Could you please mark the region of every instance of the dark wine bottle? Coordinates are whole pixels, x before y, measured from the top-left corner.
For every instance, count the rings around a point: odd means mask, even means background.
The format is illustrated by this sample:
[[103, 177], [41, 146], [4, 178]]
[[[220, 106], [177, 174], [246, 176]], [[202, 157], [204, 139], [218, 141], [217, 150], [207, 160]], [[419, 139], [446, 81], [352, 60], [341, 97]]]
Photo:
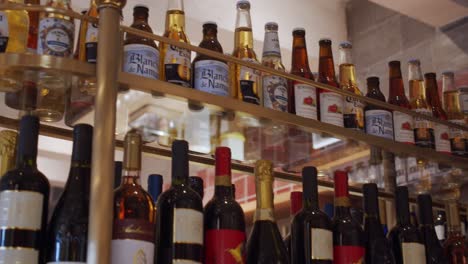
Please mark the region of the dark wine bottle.
[[120, 186], [122, 179], [122, 174], [123, 164], [121, 161], [117, 161], [115, 162], [114, 171], [114, 190], [118, 188]]
[[157, 200], [162, 191], [163, 180], [163, 176], [158, 174], [153, 174], [148, 176], [148, 191], [151, 196], [155, 205], [157, 202]]
[[334, 176], [335, 192], [335, 210], [333, 222], [333, 259], [335, 264], [361, 263], [364, 262], [365, 254], [365, 236], [360, 224], [353, 219], [350, 212], [350, 203], [348, 187], [348, 176], [346, 172], [342, 171], [336, 171]]
[[397, 264], [422, 264], [426, 263], [425, 250], [422, 237], [417, 228], [410, 224], [410, 217], [408, 199], [408, 188], [405, 186], [400, 186], [396, 188], [395, 199], [397, 219], [397, 223], [395, 227], [393, 227], [388, 236], [393, 249], [394, 256]]
[[434, 227], [434, 223], [432, 211], [432, 200], [430, 194], [420, 194], [417, 199], [418, 203], [419, 215], [419, 220], [420, 224], [419, 229], [424, 241], [426, 258], [426, 264], [448, 264], [448, 261], [445, 255], [442, 247], [437, 237]]
[[302, 172], [303, 194], [303, 208], [293, 218], [291, 230], [291, 264], [329, 264], [333, 263], [333, 243], [332, 222], [325, 213], [319, 210], [317, 180], [317, 169], [314, 167], [305, 167]]
[[445, 241], [446, 237], [446, 225], [447, 227], [446, 215], [445, 211], [441, 210], [437, 210], [437, 215], [434, 222], [435, 228], [436, 233], [440, 243], [443, 245]]
[[394, 264], [395, 262], [391, 246], [384, 234], [384, 230], [380, 220], [378, 198], [378, 189], [375, 183], [363, 184], [363, 194], [364, 196], [363, 205], [365, 213], [364, 225], [364, 229], [366, 240], [366, 259], [365, 263], [370, 264]]
[[209, 201], [205, 207], [204, 218], [205, 240], [205, 264], [226, 264], [245, 263], [245, 245], [246, 239], [244, 214], [242, 208], [235, 200], [232, 194], [233, 190], [233, 186], [231, 183], [231, 153], [229, 148], [225, 147], [217, 147], [215, 155], [215, 192], [213, 198]]
[[39, 119], [35, 116], [24, 116], [20, 122], [19, 138], [16, 161], [16, 168], [7, 172], [0, 180], [0, 263], [31, 264], [41, 263], [44, 257], [45, 234], [46, 230], [48, 202], [50, 187], [48, 180], [37, 168], [36, 160], [39, 129]]
[[189, 184], [190, 188], [196, 192], [200, 197], [203, 201], [204, 195], [204, 183], [202, 178], [195, 176], [190, 176], [189, 179]]
[[247, 243], [247, 253], [246, 264], [289, 264], [289, 258], [280, 233], [274, 217], [272, 162], [265, 160], [258, 160], [255, 166], [256, 192], [257, 206], [254, 217], [254, 225]]
[[157, 258], [154, 263], [163, 264], [170, 264], [185, 261], [189, 263], [202, 263], [203, 255], [203, 207], [201, 198], [189, 185], [189, 173], [188, 142], [181, 140], [174, 140], [172, 147], [172, 184], [170, 188], [159, 196], [157, 206], [157, 219], [156, 232]]
[[[303, 193], [298, 191], [294, 191], [290, 193], [290, 202], [291, 200], [290, 210], [291, 224], [294, 217], [300, 210], [302, 210], [303, 205], [302, 200], [303, 202]], [[291, 259], [291, 233], [288, 233], [286, 237], [284, 239], [284, 243], [286, 248], [288, 252], [288, 255]]]
[[46, 263], [61, 263], [66, 262], [81, 263], [86, 264], [88, 224], [91, 168], [92, 141], [93, 127], [86, 124], [79, 124], [74, 127], [73, 134], [73, 148], [71, 160], [71, 167], [65, 189], [58, 202], [50, 222], [47, 237], [47, 244]]

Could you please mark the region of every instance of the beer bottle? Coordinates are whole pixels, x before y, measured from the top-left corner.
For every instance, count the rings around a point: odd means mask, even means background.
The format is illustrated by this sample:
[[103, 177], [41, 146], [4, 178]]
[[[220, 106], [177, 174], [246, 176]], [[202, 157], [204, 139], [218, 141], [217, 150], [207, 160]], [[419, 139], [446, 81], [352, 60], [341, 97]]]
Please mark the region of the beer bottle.
[[[83, 19], [80, 24], [78, 38], [77, 42], [77, 46], [75, 49], [75, 53], [74, 51], [73, 58], [75, 59], [79, 59], [80, 48], [82, 41], [81, 34], [82, 36], [83, 26], [87, 25]], [[85, 15], [87, 14], [89, 9], [87, 8], [83, 8], [80, 13], [83, 15]]]
[[[321, 122], [327, 123], [342, 127], [344, 126], [343, 115], [343, 96], [323, 89], [318, 89], [318, 109]], [[329, 39], [321, 39], [319, 42], [320, 47], [319, 58], [319, 75], [318, 80], [322, 83], [339, 88], [340, 87], [336, 79], [331, 44], [332, 46], [332, 41]]]
[[[97, 52], [98, 30], [98, 24], [83, 20], [80, 27], [78, 47], [77, 46], [78, 54], [78, 59], [81, 61], [85, 61], [89, 63], [96, 63], [97, 59]], [[98, 18], [98, 11], [97, 7], [96, 0], [91, 0], [90, 6], [86, 13], [87, 16], [91, 17]]]
[[[26, 52], [28, 37], [29, 19], [28, 12], [21, 10], [2, 10], [0, 13], [0, 53], [8, 52], [21, 53]], [[2, 0], [0, 3], [3, 4], [11, 3], [14, 4], [24, 4], [24, 0]]]
[[[349, 42], [344, 42], [340, 44], [340, 67], [339, 65], [340, 73], [340, 83], [341, 89], [354, 93], [358, 95], [362, 95], [362, 93], [357, 86], [355, 70], [355, 66], [352, 62], [352, 58], [351, 54], [352, 44]], [[353, 97], [346, 96], [343, 107], [344, 111], [344, 127], [364, 131], [364, 106], [363, 102]]]
[[[410, 108], [414, 111], [421, 114], [432, 116], [432, 112], [429, 106], [426, 101], [426, 94], [424, 80], [421, 72], [420, 61], [415, 59], [411, 59], [408, 63], [409, 82], [410, 92]], [[434, 132], [433, 123], [427, 120], [416, 117], [414, 120], [414, 134], [415, 144], [420, 147], [429, 148], [435, 148]]]
[[[289, 88], [289, 112], [300, 116], [312, 119], [317, 120], [317, 97], [316, 88], [313, 86], [294, 81], [291, 81]], [[314, 77], [309, 67], [309, 65], [305, 35], [305, 29], [301, 28], [297, 28], [293, 30], [292, 64], [291, 67], [291, 74], [297, 75], [314, 81]]]
[[[235, 36], [235, 47], [232, 56], [236, 57], [243, 60], [254, 63], [258, 63], [256, 54], [253, 48], [253, 37], [250, 10], [250, 1], [241, 0], [237, 2], [237, 10]], [[231, 86], [238, 99], [253, 104], [261, 105], [262, 96], [260, 86], [260, 71], [236, 64], [232, 64], [233, 69], [231, 69], [232, 75], [231, 82]]]
[[[269, 74], [264, 73], [262, 79], [263, 101], [265, 107], [284, 112], [288, 112], [288, 100], [287, 79]], [[264, 45], [262, 59], [262, 65], [272, 68], [279, 71], [286, 71], [281, 59], [281, 52], [278, 34], [278, 24], [274, 22], [270, 22], [265, 25], [265, 30]]]
[[[123, 70], [125, 72], [130, 73], [144, 77], [154, 79], [159, 79], [159, 53], [157, 45], [153, 40], [128, 33], [127, 33], [124, 41]], [[135, 5], [133, 14], [134, 20], [131, 27], [147, 32], [152, 33], [152, 30], [148, 23], [149, 11], [148, 7], [141, 5]]]
[[[442, 107], [441, 100], [440, 101], [438, 86], [435, 73], [424, 73], [426, 89], [426, 95], [427, 101], [432, 110], [433, 116], [442, 120], [447, 120], [447, 116], [446, 113]], [[449, 127], [441, 124], [435, 123], [434, 128], [435, 148], [437, 152], [440, 152], [450, 154], [451, 150], [450, 142], [449, 137]]]
[[[364, 109], [365, 121], [365, 129], [366, 133], [372, 135], [382, 137], [389, 139], [393, 139], [393, 125], [392, 112], [383, 108], [371, 104], [367, 104]], [[380, 82], [378, 77], [368, 77], [367, 80], [367, 92], [366, 97], [372, 98], [380, 101], [385, 102], [386, 100], [384, 94], [380, 90], [379, 86]]]
[[[389, 64], [389, 98], [388, 103], [402, 107], [410, 109], [410, 105], [408, 100], [405, 94], [403, 81], [401, 71], [400, 65], [400, 61], [390, 61]], [[394, 137], [395, 141], [404, 143], [409, 144], [414, 144], [413, 120], [412, 116], [396, 111], [393, 112], [394, 133]]]
[[[191, 81], [191, 54], [190, 50], [184, 49], [164, 43], [161, 43], [161, 53], [160, 62], [161, 66], [160, 71], [160, 79], [168, 82], [186, 87], [190, 87]], [[185, 33], [185, 19], [184, 4], [183, 0], [169, 0], [166, 15], [165, 30], [164, 37], [182, 42], [191, 43]]]
[[[32, 54], [36, 54], [37, 50], [38, 27], [39, 21], [39, 12], [28, 12], [29, 20], [28, 40], [27, 41], [27, 52], [28, 52]], [[25, 0], [24, 2], [25, 4], [38, 5], [40, 4], [40, 0]]]

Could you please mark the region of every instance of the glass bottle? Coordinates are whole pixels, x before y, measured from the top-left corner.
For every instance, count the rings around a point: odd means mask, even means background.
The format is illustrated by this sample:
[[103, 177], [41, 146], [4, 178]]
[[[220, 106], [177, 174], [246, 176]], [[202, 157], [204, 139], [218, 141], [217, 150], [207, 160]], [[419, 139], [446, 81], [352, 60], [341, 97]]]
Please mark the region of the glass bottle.
[[122, 177], [123, 163], [122, 161], [115, 161], [114, 164], [114, 190], [118, 188], [121, 184]]
[[[165, 43], [161, 43], [160, 70], [160, 79], [168, 82], [186, 87], [190, 87], [191, 83], [191, 51], [174, 46]], [[183, 0], [168, 0], [168, 6], [166, 14], [165, 31], [163, 36], [174, 40], [190, 44], [190, 42], [185, 32], [185, 19], [184, 4]]]
[[454, 264], [462, 264], [467, 263], [468, 253], [467, 247], [464, 239], [461, 232], [459, 211], [457, 201], [455, 200], [451, 200], [446, 203], [445, 209], [447, 213], [447, 238], [444, 243], [444, 250], [446, 255], [449, 259], [449, 263]]
[[[232, 56], [253, 63], [258, 63], [257, 57], [253, 48], [253, 39], [252, 26], [250, 12], [250, 1], [240, 0], [237, 4], [236, 27], [235, 32], [235, 39], [234, 43], [235, 47]], [[231, 87], [234, 91], [235, 97], [242, 101], [258, 105], [262, 105], [261, 101], [263, 98], [260, 83], [260, 77], [261, 73], [257, 70], [235, 64], [231, 64], [232, 70]]]
[[[444, 108], [446, 112], [449, 121], [461, 125], [466, 125], [464, 115], [461, 110], [459, 98], [458, 91], [455, 87], [454, 75], [453, 72], [444, 72], [442, 75], [442, 80], [443, 88], [442, 88], [444, 100]], [[465, 137], [466, 132], [460, 129], [449, 127], [449, 135], [451, 146], [452, 154], [459, 156], [463, 156], [467, 154], [466, 151], [467, 140]]]
[[[98, 34], [98, 24], [89, 22], [83, 20], [80, 27], [78, 47], [77, 46], [78, 54], [78, 59], [81, 61], [85, 61], [89, 63], [97, 63], [97, 56]], [[89, 9], [87, 10], [86, 15], [90, 17], [97, 18], [99, 17], [96, 0], [91, 0]]]
[[446, 236], [447, 224], [446, 215], [445, 211], [441, 210], [437, 210], [437, 214], [434, 222], [436, 234], [440, 243], [442, 244], [445, 242]]
[[[288, 112], [288, 82], [285, 78], [264, 73], [262, 77], [263, 102], [264, 107], [284, 112]], [[265, 23], [265, 33], [262, 60], [262, 65], [280, 71], [286, 71], [281, 59], [281, 52], [278, 33], [278, 24], [274, 22]]]
[[158, 198], [162, 191], [163, 181], [163, 176], [158, 174], [150, 174], [148, 178], [148, 192], [151, 196], [153, 199], [154, 204], [156, 205]]
[[131, 130], [125, 135], [124, 146], [123, 176], [121, 186], [114, 191], [114, 213], [113, 232], [111, 246], [111, 263], [116, 264], [122, 264], [143, 262], [143, 263], [152, 261], [154, 257], [155, 215], [155, 208], [152, 197], [144, 190], [140, 184], [141, 158], [142, 136], [137, 130]]
[[9, 130], [0, 131], [0, 178], [7, 172], [15, 167], [16, 148], [16, 144], [18, 136], [17, 132]]
[[[340, 83], [341, 89], [351, 92], [357, 95], [362, 95], [362, 93], [357, 86], [356, 79], [355, 66], [352, 61], [351, 51], [352, 49], [352, 44], [349, 42], [344, 42], [340, 44], [339, 53], [340, 51], [340, 63], [339, 67], [340, 71]], [[343, 105], [344, 127], [359, 130], [364, 132], [364, 103], [361, 101], [353, 97], [346, 96]]]
[[202, 178], [195, 176], [190, 176], [189, 179], [189, 185], [192, 190], [194, 190], [200, 197], [202, 201], [204, 197], [204, 183]]
[[[292, 226], [292, 221], [296, 214], [301, 210], [302, 210], [303, 204], [303, 193], [298, 191], [294, 191], [290, 193], [290, 208], [291, 228]], [[292, 261], [292, 242], [291, 237], [292, 229], [291, 232], [287, 234], [285, 238], [284, 237], [284, 242], [285, 246], [290, 258], [290, 261]]]
[[[27, 41], [27, 52], [31, 54], [36, 54], [37, 50], [37, 41], [38, 35], [39, 21], [39, 17], [40, 13], [38, 12], [28, 12], [29, 20], [28, 40]], [[25, 4], [36, 5], [40, 5], [40, 0], [25, 0], [24, 2]]]
[[[323, 89], [318, 89], [318, 110], [321, 122], [327, 123], [342, 127], [344, 126], [343, 115], [343, 96]], [[331, 44], [332, 46], [332, 41], [329, 39], [321, 39], [319, 42], [320, 47], [319, 66], [319, 74], [318, 81], [325, 84], [339, 88], [340, 86], [336, 79]]]
[[[0, 12], [0, 53], [9, 52], [18, 53], [22, 53], [26, 52], [28, 40], [29, 20], [28, 12], [24, 10], [4, 10]], [[25, 0], [2, 0], [0, 3], [5, 4], [11, 3], [12, 4], [25, 4]]]
[[[369, 104], [367, 104], [364, 109], [365, 120], [366, 124], [366, 133], [371, 135], [383, 137], [389, 139], [393, 139], [393, 121], [392, 112], [383, 108]], [[380, 90], [379, 84], [380, 84], [378, 77], [368, 77], [367, 80], [367, 92], [366, 97], [372, 98], [380, 101], [385, 102], [386, 100], [384, 94]]]

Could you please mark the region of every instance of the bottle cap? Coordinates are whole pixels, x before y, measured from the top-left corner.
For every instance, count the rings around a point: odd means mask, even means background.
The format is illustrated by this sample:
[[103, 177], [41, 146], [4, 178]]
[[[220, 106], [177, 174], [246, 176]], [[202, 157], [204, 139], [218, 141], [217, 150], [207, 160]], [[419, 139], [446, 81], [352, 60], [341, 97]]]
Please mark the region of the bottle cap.
[[369, 214], [377, 214], [378, 212], [378, 189], [376, 184], [374, 183], [368, 183], [363, 185], [363, 197], [364, 195], [363, 203], [365, 212]]
[[331, 45], [332, 43], [331, 39], [327, 38], [323, 38], [319, 40], [319, 45]]
[[40, 123], [39, 122], [39, 117], [30, 115], [26, 115], [21, 118], [19, 128], [19, 132], [18, 155], [25, 155], [31, 157], [37, 157], [37, 153], [38, 139]]
[[344, 197], [348, 197], [349, 193], [348, 188], [348, 177], [347, 172], [339, 170], [337, 171], [335, 171], [334, 175], [335, 195], [336, 198]]
[[348, 41], [344, 41], [340, 43], [339, 47], [343, 49], [351, 49], [352, 47], [352, 43]]
[[291, 208], [290, 209], [291, 215], [294, 215], [302, 209], [303, 205], [302, 203], [303, 199], [303, 193], [298, 191], [294, 191], [290, 193], [291, 204]]
[[311, 166], [308, 166], [303, 168], [302, 173], [302, 180], [303, 186], [304, 198], [307, 199], [317, 200], [318, 198], [317, 182], [317, 178], [318, 172], [316, 168]]
[[265, 25], [265, 30], [269, 29], [270, 30], [276, 30], [277, 32], [278, 28], [278, 24], [275, 22], [267, 22]]
[[[230, 176], [231, 174], [231, 153], [230, 148], [226, 147], [217, 147], [215, 151], [215, 176]], [[230, 181], [229, 184], [231, 184]]]
[[189, 183], [190, 187], [201, 196], [199, 197], [203, 199], [204, 193], [204, 183], [202, 178], [196, 176], [192, 176], [190, 177], [189, 178]]
[[273, 172], [273, 166], [271, 161], [265, 160], [259, 160], [256, 162], [255, 169], [256, 181], [273, 181], [272, 170]]
[[142, 4], [138, 4], [134, 6], [134, 10], [139, 9], [143, 9], [147, 11], [147, 12], [149, 11], [149, 7], [146, 5]]
[[78, 124], [74, 126], [73, 133], [73, 144], [72, 161], [91, 161], [92, 150], [93, 132], [93, 126], [86, 124]]
[[246, 0], [239, 0], [236, 5], [238, 9], [239, 8], [250, 8], [250, 2]]
[[379, 86], [380, 82], [379, 81], [379, 77], [373, 76], [369, 77], [367, 79], [367, 85], [370, 86]]
[[430, 73], [425, 73], [424, 76], [426, 79], [436, 79], [436, 73], [432, 72], [428, 72]]
[[163, 176], [158, 174], [152, 174], [148, 176], [148, 191], [149, 193], [152, 197], [154, 202], [156, 202], [158, 198], [162, 191], [163, 180]]
[[189, 148], [188, 146], [188, 142], [184, 140], [175, 140], [172, 145], [172, 174], [173, 178], [182, 178], [186, 179], [188, 177], [189, 173], [189, 161], [188, 152]]
[[131, 129], [125, 136], [124, 143], [124, 157], [123, 166], [125, 170], [135, 171], [141, 169], [141, 153], [142, 137], [139, 131], [135, 129]]
[[411, 59], [407, 62], [410, 64], [420, 65], [420, 60], [418, 59], [413, 59], [415, 58]]
[[420, 194], [422, 195], [418, 195], [417, 200], [419, 212], [419, 220], [421, 224], [426, 225], [432, 225], [433, 223], [432, 204], [432, 200], [430, 195], [428, 194]]
[[213, 21], [207, 21], [203, 23], [203, 27], [208, 26], [212, 26], [217, 27], [217, 23]]
[[306, 31], [305, 28], [301, 27], [297, 27], [293, 29], [293, 33], [296, 32], [305, 32]]
[[391, 61], [387, 64], [391, 67], [400, 67], [400, 61], [393, 60], [395, 61]]

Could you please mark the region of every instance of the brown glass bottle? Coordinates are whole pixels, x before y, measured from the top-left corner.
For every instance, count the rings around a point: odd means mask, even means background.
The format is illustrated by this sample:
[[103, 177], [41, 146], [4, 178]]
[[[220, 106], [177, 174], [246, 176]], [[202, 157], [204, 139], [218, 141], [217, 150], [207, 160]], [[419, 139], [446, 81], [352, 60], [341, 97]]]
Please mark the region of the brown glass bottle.
[[[393, 139], [393, 123], [392, 112], [388, 110], [368, 103], [364, 109], [365, 120], [366, 124], [365, 127], [366, 133], [371, 135], [383, 137], [389, 139]], [[385, 102], [386, 100], [384, 94], [381, 92], [379, 87], [380, 83], [378, 77], [368, 77], [367, 80], [367, 92], [366, 97], [372, 98], [380, 101]]]
[[[343, 98], [341, 95], [322, 89], [317, 89], [318, 106], [317, 107], [321, 122], [327, 123], [342, 127], [344, 126], [343, 119]], [[321, 39], [319, 42], [320, 47], [319, 58], [319, 72], [318, 81], [325, 84], [339, 88], [339, 84], [336, 79], [333, 57], [332, 50], [332, 41], [329, 39]]]
[[[85, 61], [89, 63], [96, 63], [97, 59], [97, 52], [98, 30], [98, 24], [88, 22], [83, 20], [80, 26], [79, 39], [77, 47], [78, 59], [81, 61]], [[95, 18], [98, 18], [98, 10], [96, 0], [92, 0], [89, 8], [86, 13], [87, 16]]]
[[452, 200], [447, 203], [445, 207], [447, 214], [447, 238], [444, 243], [444, 248], [445, 254], [449, 259], [449, 263], [454, 264], [463, 264], [467, 263], [468, 253], [467, 247], [461, 232], [460, 219], [458, 205], [456, 200]]
[[[28, 12], [29, 18], [29, 29], [27, 45], [27, 52], [34, 54], [36, 53], [37, 47], [38, 28], [39, 20], [39, 12]], [[25, 4], [38, 5], [40, 4], [40, 0], [25, 0], [24, 2]]]

